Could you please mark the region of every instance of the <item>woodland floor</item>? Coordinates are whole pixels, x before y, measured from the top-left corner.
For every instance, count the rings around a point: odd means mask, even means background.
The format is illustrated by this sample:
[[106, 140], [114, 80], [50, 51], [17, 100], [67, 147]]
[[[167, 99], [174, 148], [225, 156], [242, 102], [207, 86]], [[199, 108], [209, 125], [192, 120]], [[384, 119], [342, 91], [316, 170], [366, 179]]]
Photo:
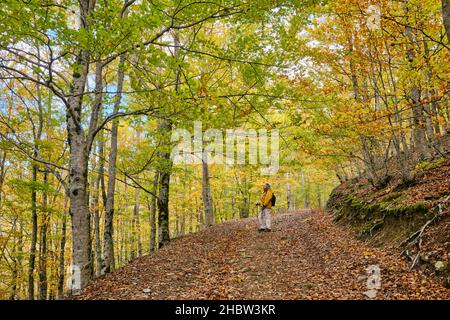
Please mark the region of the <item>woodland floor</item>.
[[366, 267], [377, 264], [381, 270], [381, 287], [375, 299], [450, 299], [450, 292], [433, 278], [418, 270], [409, 271], [407, 260], [401, 259], [397, 250], [373, 248], [353, 238], [344, 230], [334, 225], [329, 217], [320, 212], [304, 211], [293, 213], [275, 215], [271, 233], [260, 233], [256, 231], [257, 223], [255, 218], [227, 222], [175, 240], [155, 253], [135, 260], [120, 270], [96, 280], [77, 299], [369, 299], [362, 293], [367, 291]]

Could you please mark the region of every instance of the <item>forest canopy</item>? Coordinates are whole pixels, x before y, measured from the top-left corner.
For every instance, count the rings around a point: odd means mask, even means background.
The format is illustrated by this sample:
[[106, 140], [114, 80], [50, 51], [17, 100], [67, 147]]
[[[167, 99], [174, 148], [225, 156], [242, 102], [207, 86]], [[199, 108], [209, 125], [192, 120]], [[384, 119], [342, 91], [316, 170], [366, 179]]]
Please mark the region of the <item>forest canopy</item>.
[[[167, 244], [170, 240], [228, 220], [254, 216], [263, 184], [269, 180], [277, 197], [277, 211], [323, 207], [333, 187], [360, 175], [375, 188], [383, 187], [396, 175], [405, 185], [414, 180], [414, 167], [426, 160], [448, 158], [450, 47], [450, 5], [448, 0], [363, 1], [351, 0], [255, 0], [108, 0], [3, 0], [0, 9], [0, 299], [56, 299], [86, 287], [91, 281]], [[225, 140], [227, 129], [258, 134], [259, 143], [268, 143], [267, 154], [277, 153], [277, 170], [269, 175], [261, 174], [261, 162], [251, 163], [251, 137], [243, 137], [243, 161], [231, 164], [206, 161], [216, 154], [206, 147], [219, 132]], [[176, 132], [195, 136], [196, 123], [201, 123], [199, 135], [206, 142], [190, 154], [199, 161], [174, 161], [172, 150], [181, 140], [173, 138]], [[263, 141], [261, 129], [269, 133]]]

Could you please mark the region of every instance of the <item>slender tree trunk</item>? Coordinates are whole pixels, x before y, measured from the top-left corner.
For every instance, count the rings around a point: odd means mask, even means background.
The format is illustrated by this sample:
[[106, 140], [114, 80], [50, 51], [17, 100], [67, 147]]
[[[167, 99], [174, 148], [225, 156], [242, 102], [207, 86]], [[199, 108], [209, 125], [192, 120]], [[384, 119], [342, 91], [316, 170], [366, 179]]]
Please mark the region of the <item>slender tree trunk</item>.
[[65, 200], [63, 220], [62, 222], [61, 233], [60, 248], [59, 257], [58, 262], [59, 260], [58, 281], [58, 298], [60, 299], [63, 297], [64, 293], [65, 268], [65, 251], [67, 223], [66, 221], [67, 219], [67, 207], [68, 197], [66, 196]]
[[[2, 202], [3, 191], [3, 187], [5, 178], [6, 169], [5, 162], [7, 154], [7, 152], [5, 151], [3, 151], [2, 156], [0, 162], [0, 206]], [[0, 229], [1, 231], [1, 226]]]
[[135, 192], [135, 211], [134, 211], [136, 219], [136, 225], [137, 241], [138, 257], [142, 256], [142, 244], [141, 239], [140, 220], [140, 210], [139, 193], [139, 189], [136, 189]]
[[321, 189], [320, 185], [317, 185], [317, 206], [320, 210], [322, 208], [321, 193]]
[[122, 217], [118, 216], [117, 223], [118, 228], [117, 233], [117, 240], [119, 249], [117, 255], [118, 265], [123, 265], [123, 229], [122, 225], [123, 225], [122, 221]]
[[289, 179], [289, 173], [286, 173], [286, 195], [287, 207], [287, 211], [290, 211], [291, 209], [291, 193], [290, 186], [288, 181]]
[[[132, 241], [133, 249], [133, 258], [142, 256], [142, 247], [140, 229], [140, 190], [136, 187], [134, 196], [135, 196], [134, 202], [133, 215], [133, 226], [132, 230], [133, 236], [133, 243]], [[141, 131], [137, 130], [136, 135], [137, 140], [137, 144], [139, 144], [140, 138], [140, 132]]]
[[[17, 265], [18, 271], [17, 275], [19, 278], [22, 273], [22, 262], [23, 260], [22, 255], [24, 248], [24, 236], [23, 238], [24, 230], [23, 222], [19, 221], [19, 236], [17, 246], [19, 254], [20, 253], [17, 258]], [[17, 291], [19, 291], [18, 288]]]
[[136, 223], [134, 211], [135, 210], [133, 207], [133, 211], [131, 219], [131, 231], [130, 233], [131, 239], [129, 243], [131, 244], [130, 254], [131, 256], [131, 260], [134, 260], [136, 257], [137, 250], [136, 249]]
[[236, 196], [234, 190], [231, 195], [231, 205], [232, 215], [232, 219], [235, 219], [236, 215]]
[[[157, 246], [156, 239], [156, 229], [157, 231], [156, 220], [157, 222], [156, 216], [157, 210], [156, 212], [157, 202], [157, 196], [152, 196], [150, 204], [150, 241], [149, 248], [150, 252], [152, 252], [156, 250], [156, 244]], [[153, 182], [153, 186], [152, 191], [154, 195], [156, 195], [158, 190], [159, 171], [156, 171], [154, 177]]]
[[210, 187], [210, 182], [208, 166], [205, 152], [203, 152], [202, 161], [202, 195], [206, 226], [210, 226], [214, 224], [214, 213], [212, 205], [212, 199]]
[[103, 132], [100, 132], [99, 135], [100, 135], [98, 139], [99, 143], [99, 166], [98, 173], [100, 181], [100, 188], [103, 207], [106, 207], [107, 197], [105, 179], [105, 152], [104, 147], [105, 143], [104, 139]]
[[[38, 169], [39, 169], [35, 162], [32, 166], [32, 180], [33, 182], [31, 199], [32, 211], [32, 229], [30, 253], [28, 276], [28, 300], [34, 300], [34, 275], [36, 259], [36, 252], [38, 228], [37, 201], [37, 194], [36, 189]], [[36, 84], [36, 93], [38, 109], [38, 124], [36, 130], [33, 124], [33, 131], [34, 145], [33, 156], [38, 159], [39, 152], [39, 148], [42, 136], [44, 121], [44, 113], [42, 101], [42, 97], [40, 84]], [[38, 46], [37, 51], [38, 59], [40, 56], [40, 51]]]
[[193, 232], [193, 217], [194, 213], [192, 209], [192, 207], [189, 211], [189, 225], [188, 232], [191, 233]]
[[173, 233], [174, 236], [172, 237], [177, 238], [179, 236], [180, 228], [179, 229], [180, 224], [179, 209], [178, 211], [177, 205], [175, 202], [174, 206], [175, 206], [174, 210], [175, 214], [175, 231]]
[[[102, 160], [100, 160], [103, 155], [99, 152], [99, 156], [98, 166], [99, 164], [98, 174], [94, 178], [92, 201], [93, 219], [94, 224], [95, 246], [95, 250], [96, 266], [95, 271], [97, 276], [101, 275], [102, 263], [101, 249], [100, 230], [100, 200], [99, 202], [100, 192], [101, 176], [103, 173], [103, 169], [100, 169]], [[103, 142], [99, 141], [99, 145]]]
[[133, 210], [132, 225], [132, 259], [134, 259], [142, 255], [142, 247], [140, 235], [140, 216], [139, 218], [140, 212], [139, 191], [138, 187], [137, 189], [136, 187], [134, 197], [135, 195], [135, 201]]
[[[48, 199], [47, 192], [43, 191], [43, 203], [42, 208], [43, 208], [41, 229], [40, 234], [39, 259], [39, 300], [47, 300], [47, 287], [48, 289], [47, 280], [47, 238], [49, 219], [49, 215], [47, 211]], [[44, 175], [43, 183], [47, 184], [48, 180], [48, 172], [45, 170]]]
[[439, 147], [439, 142], [437, 137], [440, 135], [440, 130], [437, 109], [438, 111], [437, 102], [435, 96], [436, 93], [432, 83], [433, 79], [433, 70], [430, 64], [430, 51], [427, 43], [427, 39], [423, 38], [424, 55], [426, 60], [425, 77], [426, 81], [425, 98], [427, 102], [424, 106], [427, 133], [429, 142], [430, 151], [432, 152], [436, 150], [440, 152]]
[[[14, 254], [12, 258], [12, 266], [11, 277], [12, 281], [10, 294], [9, 296], [9, 300], [16, 300], [17, 298], [18, 285], [19, 275], [21, 271], [22, 265], [22, 261], [21, 257], [23, 249], [23, 227], [19, 220], [19, 230], [17, 238], [14, 235], [15, 241], [18, 244], [14, 246]], [[12, 232], [16, 232], [15, 223], [12, 229]]]
[[301, 179], [303, 194], [303, 207], [307, 210], [310, 206], [309, 196], [307, 186], [307, 180], [303, 171], [301, 174]]
[[[241, 194], [241, 204], [239, 209], [240, 211], [240, 218], [245, 218], [249, 217], [249, 200], [248, 193], [249, 193], [247, 181], [247, 176], [246, 178], [245, 174], [241, 181], [240, 186], [238, 185], [239, 190]], [[239, 183], [238, 179], [236, 183]]]
[[31, 202], [32, 226], [31, 241], [29, 258], [28, 273], [28, 300], [34, 300], [34, 274], [36, 257], [37, 235], [38, 222], [37, 219], [37, 194], [35, 185], [37, 182], [37, 175], [38, 169], [37, 165], [33, 164], [32, 169], [32, 179], [33, 183], [31, 195]]
[[[99, 168], [98, 175], [100, 192], [102, 200], [103, 207], [105, 210], [107, 199], [106, 187], [105, 178], [105, 152], [104, 148], [105, 142], [103, 132], [100, 132], [99, 143]], [[97, 261], [99, 272], [101, 274], [103, 274], [104, 264], [102, 252], [101, 242], [100, 227], [100, 209], [98, 212], [98, 220], [95, 224], [96, 230], [98, 226], [98, 228], [96, 237], [98, 236], [98, 241], [96, 239]]]
[[197, 211], [197, 231], [201, 230], [203, 226], [204, 222], [203, 215], [203, 210], [200, 209], [198, 203], [197, 198], [195, 198], [195, 207]]
[[[425, 130], [423, 126], [424, 120], [423, 111], [423, 107], [420, 100], [420, 90], [417, 83], [413, 83], [410, 89], [410, 98], [412, 102], [413, 127], [413, 131], [412, 135], [414, 148], [418, 154], [420, 159], [424, 159], [428, 156], [428, 152], [426, 135]], [[409, 62], [411, 65], [412, 72], [414, 69], [413, 62], [416, 56], [414, 49], [415, 41], [412, 26], [406, 25], [405, 29], [405, 33], [409, 41], [407, 51], [407, 57]], [[405, 0], [404, 12], [407, 17], [408, 13], [408, 0]]]
[[444, 25], [447, 37], [447, 43], [450, 43], [450, 1], [448, 0], [442, 0], [442, 12]]
[[[109, 158], [108, 177], [108, 186], [105, 209], [104, 234], [104, 246], [103, 259], [104, 265], [102, 271], [104, 273], [108, 273], [115, 269], [114, 256], [114, 211], [114, 204], [116, 172], [117, 149], [118, 133], [118, 120], [115, 119], [112, 124], [111, 135], [111, 142]], [[117, 75], [118, 75], [117, 86], [117, 93], [115, 97], [113, 112], [116, 113], [119, 111], [121, 100], [124, 76], [124, 68], [125, 56], [123, 53], [120, 57], [119, 65]]]

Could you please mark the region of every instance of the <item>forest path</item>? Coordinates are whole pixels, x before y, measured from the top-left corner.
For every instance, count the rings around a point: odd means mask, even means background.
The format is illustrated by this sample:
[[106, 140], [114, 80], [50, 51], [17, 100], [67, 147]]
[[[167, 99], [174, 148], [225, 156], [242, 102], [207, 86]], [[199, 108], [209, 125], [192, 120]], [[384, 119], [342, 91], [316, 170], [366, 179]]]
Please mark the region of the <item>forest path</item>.
[[175, 240], [169, 245], [155, 253], [136, 260], [113, 273], [96, 280], [79, 298], [84, 299], [369, 299], [364, 293], [367, 289], [367, 266], [378, 265], [381, 271], [381, 287], [377, 292], [376, 299], [450, 299], [450, 291], [419, 270], [409, 271], [407, 262], [401, 259], [397, 251], [370, 247], [355, 239], [332, 223], [330, 218], [322, 213], [314, 211], [303, 211], [276, 215], [272, 220], [272, 233], [260, 233], [256, 231], [257, 223], [255, 218], [227, 222]]

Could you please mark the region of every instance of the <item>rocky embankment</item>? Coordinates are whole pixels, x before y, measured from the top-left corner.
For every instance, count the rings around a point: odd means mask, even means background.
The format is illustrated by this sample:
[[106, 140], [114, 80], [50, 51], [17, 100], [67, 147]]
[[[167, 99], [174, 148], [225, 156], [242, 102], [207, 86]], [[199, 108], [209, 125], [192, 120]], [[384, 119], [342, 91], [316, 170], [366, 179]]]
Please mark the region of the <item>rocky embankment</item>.
[[334, 222], [350, 230], [357, 238], [368, 243], [373, 246], [390, 247], [396, 247], [403, 257], [409, 260], [410, 268], [419, 268], [432, 273], [443, 281], [444, 285], [450, 286], [450, 160], [441, 158], [431, 162], [423, 162], [415, 168], [415, 180], [406, 187], [393, 178], [387, 186], [381, 189], [375, 189], [364, 178], [356, 178], [339, 185], [332, 193], [327, 204], [327, 211], [332, 215]]

